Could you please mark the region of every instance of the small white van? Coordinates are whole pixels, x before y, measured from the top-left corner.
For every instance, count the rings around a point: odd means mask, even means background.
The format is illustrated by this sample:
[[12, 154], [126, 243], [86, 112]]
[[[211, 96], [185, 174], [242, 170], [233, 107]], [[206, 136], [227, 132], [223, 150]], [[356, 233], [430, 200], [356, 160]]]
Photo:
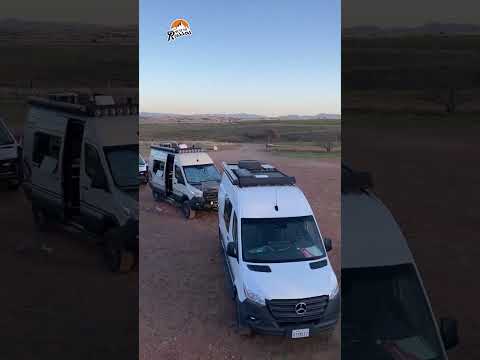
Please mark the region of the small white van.
[[139, 153], [139, 178], [142, 183], [147, 183], [148, 181], [148, 167], [147, 163]]
[[207, 152], [203, 149], [183, 144], [169, 144], [155, 146], [151, 146], [151, 150], [148, 167], [149, 171], [149, 182], [155, 201], [166, 200], [176, 205], [181, 206], [184, 216], [188, 219], [194, 218], [197, 210], [216, 210], [218, 206], [218, 189], [220, 181], [220, 174]]
[[458, 340], [456, 319], [443, 318], [437, 323], [419, 272], [405, 238], [391, 213], [371, 191], [372, 183], [371, 176], [367, 173], [354, 171], [346, 166], [342, 166], [342, 341], [342, 359], [358, 359], [360, 354], [367, 359], [408, 359], [447, 360], [446, 350], [455, 346]]
[[53, 95], [48, 98], [32, 97], [29, 101], [29, 110], [24, 132], [24, 150], [23, 154], [25, 179], [24, 184], [25, 192], [32, 203], [32, 210], [36, 224], [42, 229], [50, 222], [56, 221], [71, 225], [89, 233], [102, 236], [105, 240], [105, 252], [108, 265], [115, 271], [127, 271], [133, 268], [138, 256], [138, 230], [138, 192], [139, 184], [137, 168], [138, 162], [138, 106], [118, 105], [111, 100], [105, 105], [105, 96], [89, 98], [83, 102], [79, 97], [73, 95], [67, 96]]
[[336, 324], [339, 316], [340, 300], [338, 282], [327, 255], [332, 246], [331, 240], [322, 236], [312, 210], [302, 191], [295, 184], [295, 178], [286, 175], [272, 166], [253, 160], [248, 160], [233, 164], [223, 164], [224, 170], [219, 192], [219, 238], [225, 256], [227, 272], [232, 285], [232, 295], [235, 300], [238, 330], [242, 334], [249, 334], [253, 331], [258, 333], [287, 336], [293, 338], [309, 337], [318, 332], [332, 329]]
[[7, 182], [9, 189], [17, 189], [21, 183], [22, 179], [21, 168], [22, 170], [21, 157], [21, 148], [2, 118], [0, 118], [0, 182]]

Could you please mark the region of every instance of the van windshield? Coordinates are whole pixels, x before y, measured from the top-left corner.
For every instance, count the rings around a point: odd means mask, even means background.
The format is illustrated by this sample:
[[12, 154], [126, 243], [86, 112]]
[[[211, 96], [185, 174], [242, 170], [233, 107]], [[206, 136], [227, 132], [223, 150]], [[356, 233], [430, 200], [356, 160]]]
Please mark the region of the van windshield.
[[445, 360], [435, 326], [432, 315], [415, 269], [410, 263], [402, 265], [353, 269], [342, 269], [342, 357], [349, 358], [357, 358], [359, 353], [370, 359], [383, 359], [390, 358], [409, 359]]
[[189, 184], [199, 184], [205, 182], [213, 181], [220, 182], [220, 175], [216, 167], [212, 164], [203, 165], [185, 166], [183, 167], [186, 178]]
[[138, 170], [138, 145], [130, 145], [112, 146], [104, 147], [105, 155], [114, 181], [117, 186], [122, 189], [136, 187], [139, 185]]
[[6, 128], [2, 125], [1, 120], [0, 122], [0, 145], [6, 145], [11, 144], [14, 142]]
[[253, 218], [243, 218], [241, 222], [241, 228], [243, 260], [249, 262], [271, 263], [278, 262], [287, 262], [311, 260], [322, 258], [325, 256], [325, 252], [318, 229], [314, 220], [313, 216], [304, 216], [300, 217], [255, 219]]

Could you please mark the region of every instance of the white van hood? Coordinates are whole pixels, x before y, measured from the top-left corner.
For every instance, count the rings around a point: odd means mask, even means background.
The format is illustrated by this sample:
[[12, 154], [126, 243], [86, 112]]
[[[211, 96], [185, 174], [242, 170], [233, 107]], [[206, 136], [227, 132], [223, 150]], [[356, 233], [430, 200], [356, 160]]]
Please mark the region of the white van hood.
[[241, 271], [244, 278], [244, 283], [247, 288], [264, 298], [269, 300], [276, 299], [300, 299], [328, 295], [334, 290], [337, 285], [337, 278], [330, 264], [327, 259], [327, 265], [318, 269], [311, 269], [309, 264], [311, 261], [292, 262], [288, 263], [258, 264], [254, 265], [267, 265], [271, 268], [271, 272], [259, 272], [253, 271], [247, 268], [246, 263]]

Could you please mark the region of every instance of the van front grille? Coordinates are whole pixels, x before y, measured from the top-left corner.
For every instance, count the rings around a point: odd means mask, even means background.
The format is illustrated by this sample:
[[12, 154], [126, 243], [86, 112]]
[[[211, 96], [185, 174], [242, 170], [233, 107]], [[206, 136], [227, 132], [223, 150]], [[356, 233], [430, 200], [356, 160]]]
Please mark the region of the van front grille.
[[218, 192], [216, 191], [204, 191], [203, 194], [204, 199], [206, 202], [210, 202], [212, 201], [215, 203], [217, 203], [218, 199]]
[[267, 305], [272, 315], [279, 325], [292, 325], [310, 323], [314, 323], [321, 319], [328, 305], [329, 298], [327, 294], [323, 296], [303, 299], [283, 299], [267, 300]]
[[14, 160], [1, 160], [0, 163], [0, 174], [4, 174], [15, 173], [16, 169], [16, 161]]

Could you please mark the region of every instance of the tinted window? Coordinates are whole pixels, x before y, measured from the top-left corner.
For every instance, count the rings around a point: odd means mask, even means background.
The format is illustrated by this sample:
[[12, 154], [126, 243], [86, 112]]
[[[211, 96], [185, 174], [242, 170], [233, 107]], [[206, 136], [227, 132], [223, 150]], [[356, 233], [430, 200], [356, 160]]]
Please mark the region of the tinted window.
[[203, 165], [185, 166], [183, 167], [188, 183], [193, 184], [199, 184], [203, 182], [213, 181], [220, 182], [221, 178], [219, 173], [216, 167], [212, 164], [206, 164], [208, 165]]
[[96, 173], [100, 167], [100, 160], [98, 156], [98, 154], [96, 150], [93, 146], [86, 144], [85, 145], [85, 170], [88, 177], [92, 180], [95, 178]]
[[225, 200], [224, 211], [224, 217], [225, 225], [228, 233], [229, 229], [230, 220], [232, 209], [232, 205], [229, 199], [228, 198]]
[[154, 174], [158, 171], [164, 172], [165, 163], [163, 161], [155, 160], [153, 162], [153, 168], [152, 170]]
[[105, 155], [115, 184], [120, 188], [133, 188], [138, 187], [139, 183], [138, 172], [138, 145], [131, 144], [133, 145], [125, 145], [104, 147]]
[[11, 144], [14, 142], [13, 138], [12, 138], [6, 128], [5, 128], [0, 119], [0, 145], [4, 145]]
[[441, 345], [435, 327], [434, 320], [414, 267], [410, 264], [369, 268], [347, 269], [342, 269], [342, 358], [355, 359], [360, 354], [369, 359], [393, 359], [401, 348], [403, 353], [402, 359], [417, 359], [440, 360], [445, 359], [442, 353]]
[[248, 218], [242, 219], [241, 225], [243, 260], [251, 262], [282, 262], [312, 260], [325, 257], [325, 252], [317, 226], [312, 216], [304, 216], [302, 217], [253, 219]]
[[178, 183], [181, 184], [185, 184], [184, 178], [180, 168], [179, 166], [175, 166], [175, 178], [176, 178]]
[[44, 157], [49, 157], [54, 159], [58, 161], [60, 152], [61, 142], [61, 138], [57, 136], [51, 135], [44, 133], [37, 132], [34, 136], [34, 145], [32, 157], [34, 163], [42, 164]]

